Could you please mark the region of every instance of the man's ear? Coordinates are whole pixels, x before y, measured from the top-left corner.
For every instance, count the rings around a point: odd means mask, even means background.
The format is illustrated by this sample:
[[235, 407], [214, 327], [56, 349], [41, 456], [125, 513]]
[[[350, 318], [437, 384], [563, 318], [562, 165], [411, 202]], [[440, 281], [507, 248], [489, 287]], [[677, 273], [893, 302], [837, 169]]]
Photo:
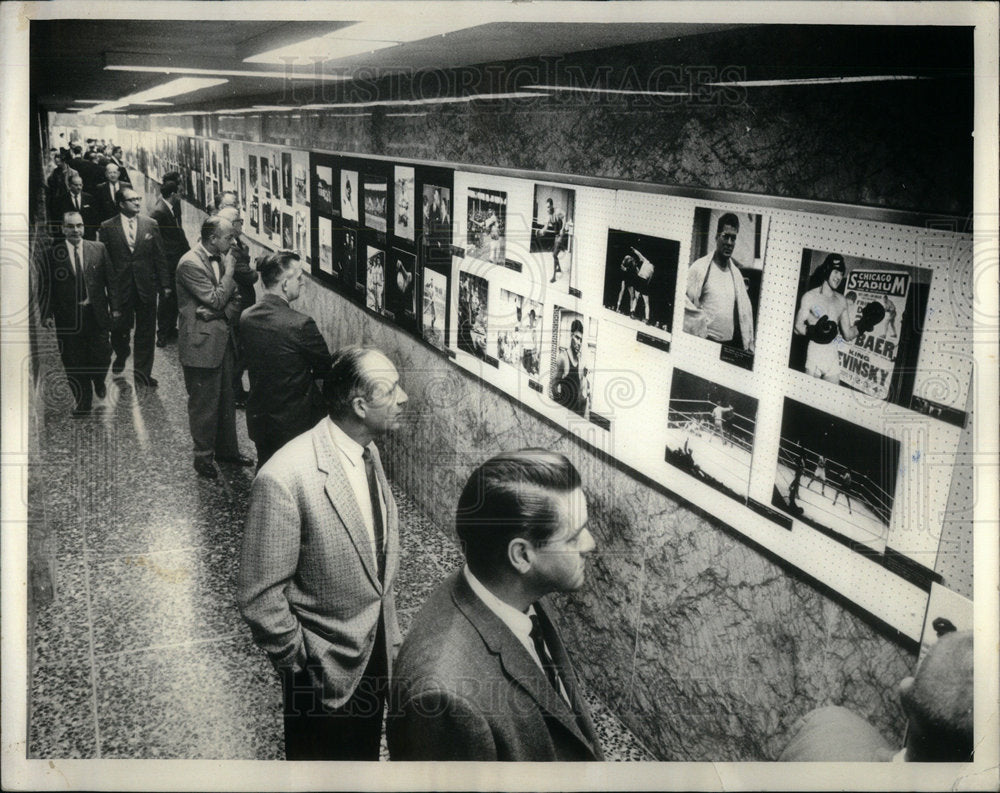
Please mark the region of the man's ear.
[[366, 416], [366, 406], [364, 398], [360, 396], [356, 396], [351, 402], [353, 412], [356, 418], [363, 421]]
[[518, 537], [513, 539], [509, 542], [507, 550], [508, 562], [519, 574], [524, 574], [531, 570], [532, 562], [532, 546], [527, 540]]

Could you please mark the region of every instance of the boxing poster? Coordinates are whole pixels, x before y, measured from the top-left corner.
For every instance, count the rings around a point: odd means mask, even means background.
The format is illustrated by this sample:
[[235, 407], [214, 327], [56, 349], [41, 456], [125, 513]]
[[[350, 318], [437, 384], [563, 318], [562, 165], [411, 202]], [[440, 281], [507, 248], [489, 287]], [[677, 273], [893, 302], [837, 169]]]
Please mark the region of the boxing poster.
[[364, 225], [376, 231], [385, 232], [387, 228], [387, 183], [385, 177], [365, 175], [364, 180], [363, 202], [364, 208]]
[[667, 423], [668, 428], [665, 458], [667, 462], [701, 482], [738, 501], [745, 502], [748, 490], [755, 433], [758, 401], [734, 390], [678, 369], [674, 369], [671, 384]]
[[720, 360], [748, 369], [753, 369], [756, 328], [764, 262], [766, 230], [763, 216], [751, 212], [701, 207], [695, 207], [691, 251], [691, 260], [683, 283], [685, 289], [683, 330], [687, 333], [717, 344], [720, 348]]
[[415, 238], [414, 228], [415, 222], [413, 215], [415, 196], [415, 172], [413, 167], [403, 166], [395, 166], [394, 173], [394, 225], [393, 232], [396, 237], [413, 242]]
[[895, 500], [896, 482], [900, 460], [900, 443], [896, 440], [785, 397], [781, 424], [778, 459], [771, 505], [828, 535], [884, 553]]
[[908, 406], [911, 394], [932, 270], [865, 259], [822, 250], [803, 249], [789, 366], [810, 376], [859, 391], [870, 397]]
[[575, 190], [551, 185], [537, 184], [534, 189], [534, 208], [529, 249], [543, 264], [541, 270], [548, 276], [548, 287], [560, 292], [578, 294], [576, 287], [576, 278], [573, 268], [574, 250]]
[[540, 370], [543, 315], [543, 306], [540, 302], [526, 298], [522, 295], [505, 289], [500, 289], [497, 308], [491, 313], [491, 320], [496, 326], [496, 356], [499, 360], [517, 369], [532, 378], [538, 378]]
[[506, 192], [469, 187], [468, 192], [466, 256], [486, 261], [495, 265], [504, 265], [506, 261], [506, 234], [507, 196]]
[[[609, 228], [607, 240], [603, 305], [616, 315], [616, 320], [636, 329], [639, 333], [639, 341], [646, 341], [650, 332], [656, 337], [669, 342], [672, 322], [680, 245], [678, 241]], [[669, 351], [668, 343], [654, 345]]]

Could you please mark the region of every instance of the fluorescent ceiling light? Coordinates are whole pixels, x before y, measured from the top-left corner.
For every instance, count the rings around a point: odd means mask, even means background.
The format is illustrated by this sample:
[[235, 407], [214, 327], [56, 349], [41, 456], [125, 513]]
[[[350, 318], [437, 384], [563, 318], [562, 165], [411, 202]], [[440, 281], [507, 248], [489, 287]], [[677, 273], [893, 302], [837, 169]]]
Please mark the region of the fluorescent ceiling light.
[[706, 85], [722, 87], [762, 87], [834, 84], [893, 81], [904, 81], [926, 79], [926, 77], [911, 75], [871, 75], [867, 76], [804, 78], [786, 79], [736, 81], [728, 82], [711, 82]]
[[469, 27], [471, 25], [445, 21], [433, 22], [402, 20], [396, 22], [382, 20], [356, 23], [319, 37], [314, 37], [292, 44], [286, 45], [245, 58], [243, 62], [254, 63], [291, 64], [303, 60], [321, 59], [325, 61], [335, 60], [446, 34]]
[[538, 90], [569, 92], [580, 92], [621, 95], [650, 96], [688, 96], [691, 92], [686, 90], [670, 91], [660, 91], [617, 89], [609, 89], [573, 86], [541, 85], [530, 85], [523, 88]]
[[[389, 106], [411, 106], [441, 104], [466, 103], [483, 100], [514, 99], [543, 97], [543, 94], [528, 92], [509, 92], [511, 93], [478, 94], [461, 97], [442, 97], [414, 100], [381, 100], [366, 102], [342, 103], [308, 104], [296, 108], [291, 106], [279, 108], [285, 110], [313, 110], [359, 108]], [[277, 109], [272, 106], [266, 106], [270, 109]]]
[[389, 113], [385, 114], [386, 118], [393, 117], [419, 117], [426, 116], [429, 114], [425, 111], [423, 112], [411, 112], [393, 113]]
[[328, 75], [321, 72], [315, 73], [295, 72], [290, 69], [286, 71], [268, 71], [238, 70], [186, 67], [167, 65], [162, 66], [156, 65], [113, 64], [104, 66], [105, 70], [173, 74], [228, 76], [250, 78], [263, 78], [320, 81], [343, 81], [351, 78], [345, 75]]
[[132, 105], [154, 101], [169, 97], [185, 94], [226, 83], [229, 81], [222, 79], [200, 78], [185, 77], [176, 79], [152, 88], [109, 102], [93, 107], [90, 112], [108, 112]]

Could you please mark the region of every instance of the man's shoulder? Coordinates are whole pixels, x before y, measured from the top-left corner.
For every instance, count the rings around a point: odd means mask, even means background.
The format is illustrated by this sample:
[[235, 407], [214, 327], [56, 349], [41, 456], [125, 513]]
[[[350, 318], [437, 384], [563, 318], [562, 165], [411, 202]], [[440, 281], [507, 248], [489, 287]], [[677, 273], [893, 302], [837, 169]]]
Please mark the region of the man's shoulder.
[[316, 457], [313, 452], [316, 433], [326, 432], [324, 422], [320, 422], [313, 428], [297, 436], [283, 446], [271, 456], [258, 473], [255, 483], [259, 480], [263, 482], [268, 480], [283, 482], [300, 478], [304, 472], [318, 470], [315, 465]]

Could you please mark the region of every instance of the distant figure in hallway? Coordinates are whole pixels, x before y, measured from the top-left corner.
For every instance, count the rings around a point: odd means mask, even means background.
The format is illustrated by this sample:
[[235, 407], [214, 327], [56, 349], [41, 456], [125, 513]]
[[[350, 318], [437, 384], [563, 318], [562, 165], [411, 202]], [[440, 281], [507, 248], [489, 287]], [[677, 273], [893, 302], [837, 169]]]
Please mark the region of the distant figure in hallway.
[[286, 759], [291, 760], [378, 760], [387, 683], [401, 636], [396, 617], [393, 584], [399, 561], [398, 513], [373, 438], [396, 428], [407, 399], [395, 367], [383, 353], [373, 349], [351, 347], [338, 351], [323, 385], [330, 416], [277, 451], [259, 471], [252, 488], [238, 579], [237, 597], [241, 613], [251, 629], [256, 643], [265, 651], [282, 678]]
[[239, 321], [239, 333], [250, 381], [250, 392], [246, 415], [248, 434], [257, 447], [258, 470], [279, 449], [292, 439], [315, 426], [326, 414], [326, 406], [315, 381], [325, 376], [331, 364], [331, 357], [326, 343], [313, 318], [290, 308], [300, 295], [304, 278], [298, 254], [285, 251], [264, 256], [256, 264], [265, 290], [261, 300], [244, 311]]
[[[224, 203], [216, 213], [221, 217], [232, 222], [234, 229], [234, 239], [229, 254], [234, 260], [235, 266], [233, 274], [240, 301], [239, 312], [234, 323], [236, 350], [233, 374], [234, 405], [238, 408], [246, 408], [249, 393], [244, 386], [243, 374], [246, 370], [246, 364], [243, 343], [239, 330], [239, 315], [257, 301], [254, 286], [260, 275], [251, 268], [249, 247], [243, 240], [243, 218], [238, 207], [231, 203]], [[235, 193], [229, 192], [220, 194], [219, 198], [224, 201], [230, 201], [225, 196], [230, 196], [235, 200]]]
[[164, 296], [160, 299], [157, 314], [157, 347], [163, 347], [177, 336], [177, 326], [176, 271], [180, 258], [191, 248], [183, 229], [179, 186], [174, 182], [164, 182], [160, 191], [160, 197], [151, 214], [159, 226], [167, 268], [167, 281], [164, 285]]
[[416, 618], [400, 652], [392, 690], [387, 742], [392, 760], [559, 761], [604, 759], [586, 704], [579, 693], [573, 668], [558, 631], [539, 601], [546, 593], [579, 590], [585, 580], [585, 555], [596, 547], [589, 530], [586, 499], [578, 472], [564, 455], [537, 448], [499, 454], [473, 472], [459, 497], [455, 526], [467, 560], [464, 568], [454, 573], [433, 593]]

